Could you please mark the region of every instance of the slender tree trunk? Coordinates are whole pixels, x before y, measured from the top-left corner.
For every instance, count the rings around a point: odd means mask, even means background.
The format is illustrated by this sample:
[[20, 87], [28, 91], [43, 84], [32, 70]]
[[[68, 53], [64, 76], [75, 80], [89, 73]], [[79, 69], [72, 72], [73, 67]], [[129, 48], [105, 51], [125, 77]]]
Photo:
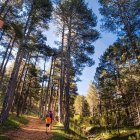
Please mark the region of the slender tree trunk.
[[6, 49], [2, 62], [0, 68], [0, 72], [2, 73], [4, 65], [4, 63], [6, 60], [8, 53], [8, 51], [11, 46], [12, 38], [11, 38], [9, 43]]
[[10, 45], [10, 50], [8, 55], [7, 58], [7, 59], [4, 65], [3, 65], [1, 79], [1, 84], [3, 81], [4, 76], [6, 68], [6, 67], [10, 58], [13, 48], [15, 41], [15, 37], [14, 39], [11, 46]]
[[48, 99], [48, 107], [47, 111], [49, 112], [49, 111], [51, 107], [52, 100], [54, 87], [53, 82], [53, 78], [55, 75], [55, 62], [56, 58], [54, 58], [52, 70], [53, 70], [51, 81], [51, 84], [50, 95]]
[[62, 116], [62, 103], [63, 97], [64, 83], [63, 79], [65, 78], [63, 78], [64, 74], [63, 71], [64, 73], [64, 61], [63, 63], [64, 59], [63, 57], [65, 57], [63, 55], [64, 41], [65, 25], [63, 22], [63, 24], [62, 39], [61, 54], [61, 65], [60, 72], [61, 70], [60, 77], [60, 87], [59, 96], [58, 111], [58, 121], [61, 122]]
[[65, 107], [66, 99], [65, 101], [66, 93], [65, 95], [66, 90], [65, 92], [66, 84], [66, 66], [67, 68], [66, 63], [64, 60], [64, 65], [63, 78], [63, 91], [62, 104], [62, 117], [61, 115], [62, 118], [61, 119], [64, 124], [65, 118], [64, 119], [65, 114]]
[[50, 96], [48, 106], [48, 113], [49, 111], [50, 110], [51, 110], [52, 101], [53, 99], [54, 89], [54, 85], [52, 85], [50, 93]]
[[135, 91], [134, 92], [134, 96], [135, 106], [137, 111], [137, 115], [138, 123], [137, 123], [139, 126], [140, 122], [140, 111], [137, 99]]
[[20, 104], [21, 106], [20, 105], [20, 110], [19, 114], [22, 113], [23, 114], [24, 113], [24, 109], [25, 105], [27, 102], [27, 98], [29, 97], [30, 93], [30, 88], [32, 80], [32, 77], [30, 77], [30, 79], [27, 89], [24, 94], [22, 92], [21, 97], [22, 99]]
[[[30, 54], [28, 52], [27, 57], [25, 61], [25, 63], [22, 70], [21, 74], [18, 79], [18, 78], [17, 89], [16, 89], [16, 94], [19, 91], [20, 88], [21, 87], [22, 90], [22, 86], [20, 86], [20, 84], [25, 82], [25, 78], [26, 78], [27, 72], [28, 71], [28, 68], [30, 63], [30, 59], [31, 59], [31, 53]], [[22, 79], [24, 79], [22, 83]], [[22, 85], [23, 85], [23, 84]]]
[[[52, 57], [50, 71], [48, 81], [47, 90], [45, 95], [45, 99], [44, 103], [45, 107], [44, 109], [46, 109], [42, 112], [46, 113], [45, 112], [47, 108], [47, 105], [48, 101], [47, 103], [48, 97], [50, 86], [51, 79], [52, 71], [53, 63], [54, 59], [53, 61], [54, 58]], [[45, 115], [44, 113], [43, 116]]]
[[69, 116], [70, 118], [69, 111], [69, 100], [70, 96], [69, 98], [70, 86], [70, 75], [71, 63], [70, 58], [71, 60], [71, 24], [72, 20], [70, 17], [69, 26], [70, 24], [69, 29], [68, 36], [68, 40], [67, 44], [68, 42], [67, 50], [66, 65], [67, 66], [66, 73], [66, 80], [65, 95], [66, 93], [65, 98], [66, 96], [65, 101], [66, 101], [65, 104], [65, 118], [64, 127], [65, 131], [68, 131], [69, 129]]
[[117, 86], [120, 91], [122, 96], [123, 102], [125, 109], [125, 110], [128, 120], [130, 119], [130, 113], [128, 107], [127, 103], [128, 105], [127, 100], [125, 94], [123, 91], [122, 82], [121, 84], [120, 76], [120, 72], [118, 64], [117, 65], [117, 74], [116, 81], [117, 79], [116, 83], [117, 81]]
[[53, 107], [52, 106], [52, 111], [55, 112], [56, 110], [58, 98], [59, 92], [59, 85], [58, 88], [56, 92], [56, 95]]
[[[30, 93], [29, 93], [32, 80], [33, 77], [31, 75], [30, 79], [27, 89], [25, 92], [23, 91], [25, 83], [25, 81], [21, 91], [20, 95], [22, 100], [21, 101], [19, 100], [20, 107], [21, 107], [18, 113], [19, 116], [22, 112], [23, 115], [24, 111], [24, 108], [27, 101], [28, 96], [29, 98]], [[34, 66], [36, 67], [37, 62], [38, 58], [39, 55], [37, 53], [37, 57], [36, 55]], [[24, 94], [23, 95], [23, 93], [24, 93]], [[19, 106], [18, 105], [18, 107], [19, 107]]]
[[[22, 97], [20, 97], [22, 93], [24, 85], [25, 80], [27, 73], [30, 60], [31, 54], [28, 53], [27, 56], [27, 58], [24, 65], [22, 69], [21, 75], [19, 76], [18, 81], [16, 88], [15, 94], [14, 98], [13, 105], [16, 106], [17, 109], [19, 107], [17, 107], [20, 101], [21, 99], [20, 98]], [[23, 82], [22, 80], [23, 78]]]
[[44, 78], [46, 70], [46, 56], [45, 59], [44, 65], [43, 76], [42, 83], [41, 94], [39, 108], [39, 117], [42, 118], [43, 114], [43, 102], [44, 88]]

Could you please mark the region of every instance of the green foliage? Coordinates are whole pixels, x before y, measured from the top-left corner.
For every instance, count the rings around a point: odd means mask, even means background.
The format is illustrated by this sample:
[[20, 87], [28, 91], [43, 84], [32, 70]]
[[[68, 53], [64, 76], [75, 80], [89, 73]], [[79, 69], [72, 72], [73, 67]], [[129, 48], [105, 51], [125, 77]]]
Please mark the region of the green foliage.
[[27, 124], [28, 122], [28, 121], [25, 116], [17, 117], [13, 116], [15, 115], [10, 115], [8, 119], [5, 121], [0, 129], [1, 133], [3, 131], [5, 131], [13, 129], [19, 128], [19, 125], [22, 124]]
[[15, 115], [10, 115], [8, 119], [1, 125], [0, 130], [0, 140], [10, 140], [10, 138], [8, 138], [8, 137], [4, 135], [4, 133], [10, 130], [17, 129], [19, 128], [21, 124], [27, 124], [28, 122], [27, 118], [24, 116], [19, 117], [15, 117]]
[[81, 72], [85, 66], [92, 66], [94, 63], [92, 56], [94, 52], [94, 47], [92, 43], [99, 38], [99, 33], [95, 28], [95, 27], [97, 23], [97, 18], [91, 9], [90, 10], [84, 0], [66, 0], [64, 1], [59, 1], [58, 5], [56, 7], [55, 14], [58, 26], [59, 31], [59, 35], [61, 33], [63, 24], [65, 26], [64, 30], [67, 30], [71, 31], [69, 33], [65, 33], [65, 37], [66, 35], [68, 38], [68, 34], [71, 36], [68, 41], [70, 42], [67, 42], [66, 40], [66, 45], [71, 44], [70, 46], [72, 62], [73, 63], [76, 74], [76, 75], [81, 74]]
[[0, 140], [10, 140], [10, 138], [9, 138], [4, 135], [0, 135]]
[[[101, 57], [99, 66], [96, 71], [95, 77], [96, 83], [98, 90], [98, 94], [100, 98], [99, 110], [100, 114], [101, 117], [104, 118], [105, 123], [100, 122], [101, 125], [105, 124], [108, 127], [112, 126], [113, 127], [118, 127], [131, 126], [136, 125], [137, 119], [139, 119], [138, 115], [139, 95], [139, 90], [140, 92], [139, 85], [140, 78], [138, 74], [140, 64], [136, 61], [135, 60], [132, 64], [133, 59], [134, 58], [129, 55], [131, 50], [128, 45], [124, 43], [126, 42], [117, 42], [110, 46], [105, 52], [102, 57]], [[121, 59], [123, 55], [125, 55], [125, 59]], [[130, 112], [130, 106], [132, 110]]]
[[139, 140], [140, 138], [140, 133], [136, 133], [135, 136], [130, 136], [129, 135], [128, 140]]
[[122, 38], [122, 37], [125, 38], [127, 43], [131, 49], [132, 54], [131, 54], [134, 58], [139, 59], [140, 49], [138, 44], [139, 40], [140, 32], [139, 34], [140, 22], [140, 14], [139, 9], [140, 5], [139, 0], [133, 0], [135, 1], [128, 0], [124, 1], [110, 0], [99, 0], [99, 2], [101, 5], [100, 12], [102, 16], [103, 14], [102, 23], [103, 23], [102, 26], [105, 30], [108, 30], [114, 33], [114, 32], [117, 33], [118, 36]]
[[53, 138], [52, 136], [51, 140], [80, 140], [78, 139], [82, 140], [86, 140], [87, 139], [83, 137], [74, 132], [75, 131], [69, 130], [69, 133], [65, 133], [63, 127], [64, 126], [60, 124], [56, 124], [55, 126], [54, 124], [54, 129], [52, 130], [53, 132]]
[[88, 91], [86, 98], [87, 101], [89, 106], [90, 114], [92, 117], [95, 116], [99, 115], [98, 114], [98, 104], [99, 100], [97, 96], [97, 93], [95, 85], [92, 83], [90, 83]]
[[84, 96], [82, 96], [78, 95], [75, 100], [74, 106], [75, 108], [75, 114], [77, 114], [81, 116], [81, 117], [88, 116], [89, 116], [89, 107], [87, 102]]

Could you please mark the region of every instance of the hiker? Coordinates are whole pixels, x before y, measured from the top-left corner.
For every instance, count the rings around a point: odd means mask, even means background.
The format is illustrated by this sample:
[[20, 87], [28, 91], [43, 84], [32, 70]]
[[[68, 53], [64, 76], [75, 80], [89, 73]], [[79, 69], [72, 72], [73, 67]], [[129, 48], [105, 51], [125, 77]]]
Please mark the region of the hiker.
[[48, 115], [46, 115], [46, 133], [48, 133], [48, 129], [50, 128], [51, 120], [50, 116]]
[[50, 130], [52, 129], [53, 116], [53, 115], [52, 111], [49, 111], [49, 116], [51, 119]]

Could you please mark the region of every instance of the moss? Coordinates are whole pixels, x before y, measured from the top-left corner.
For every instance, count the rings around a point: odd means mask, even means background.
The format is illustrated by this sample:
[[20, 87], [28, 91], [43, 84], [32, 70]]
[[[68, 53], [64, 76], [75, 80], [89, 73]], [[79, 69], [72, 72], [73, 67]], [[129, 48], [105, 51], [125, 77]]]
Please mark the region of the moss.
[[11, 140], [9, 138], [4, 135], [0, 135], [0, 140]]
[[52, 131], [53, 133], [53, 138], [52, 136], [51, 140], [84, 140], [87, 138], [84, 138], [75, 133], [75, 132], [71, 130], [70, 129], [68, 133], [66, 133], [65, 134], [64, 129], [62, 124], [57, 124], [55, 125], [54, 126]]
[[1, 134], [7, 131], [12, 129], [16, 129], [19, 128], [20, 124], [27, 124], [28, 122], [28, 121], [25, 116], [19, 117], [13, 116], [15, 115], [10, 115], [9, 117], [3, 124], [0, 128], [0, 134]]

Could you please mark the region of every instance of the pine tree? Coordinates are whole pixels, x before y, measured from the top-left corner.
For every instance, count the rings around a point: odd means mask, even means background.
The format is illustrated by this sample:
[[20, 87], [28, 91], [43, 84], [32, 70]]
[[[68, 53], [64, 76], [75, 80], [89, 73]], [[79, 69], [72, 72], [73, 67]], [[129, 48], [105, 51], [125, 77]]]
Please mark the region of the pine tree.
[[[91, 9], [88, 9], [87, 5], [86, 5], [84, 0], [73, 0], [67, 1], [69, 0], [65, 0], [60, 2], [56, 8], [56, 12], [55, 13], [58, 20], [57, 19], [57, 24], [58, 24], [60, 28], [58, 29], [61, 31], [62, 35], [62, 44], [61, 49], [62, 47], [64, 52], [65, 50], [65, 57], [66, 75], [65, 94], [66, 99], [65, 110], [66, 111], [65, 118], [65, 122], [64, 124], [66, 132], [69, 128], [69, 103], [70, 83], [70, 68], [73, 66], [76, 74], [80, 74], [83, 69], [86, 65], [90, 66], [94, 64], [94, 62], [90, 56], [94, 53], [94, 46], [91, 44], [99, 37], [99, 33], [93, 28], [96, 26], [96, 17], [93, 13]], [[64, 59], [61, 60], [64, 62]]]
[[98, 112], [97, 113], [99, 99], [98, 98], [96, 89], [95, 85], [91, 82], [89, 85], [88, 93], [87, 94], [86, 98], [89, 105], [90, 111], [90, 113], [92, 117], [96, 116]]
[[139, 51], [140, 49], [137, 43], [139, 42], [139, 38], [140, 20], [140, 5], [139, 0], [129, 1], [131, 0], [99, 0], [99, 2], [101, 5], [100, 12], [103, 17], [102, 21], [103, 25], [104, 28], [112, 32], [118, 33], [116, 34], [121, 37], [126, 37], [132, 50], [134, 58], [138, 59], [139, 61], [139, 56], [140, 52]]

